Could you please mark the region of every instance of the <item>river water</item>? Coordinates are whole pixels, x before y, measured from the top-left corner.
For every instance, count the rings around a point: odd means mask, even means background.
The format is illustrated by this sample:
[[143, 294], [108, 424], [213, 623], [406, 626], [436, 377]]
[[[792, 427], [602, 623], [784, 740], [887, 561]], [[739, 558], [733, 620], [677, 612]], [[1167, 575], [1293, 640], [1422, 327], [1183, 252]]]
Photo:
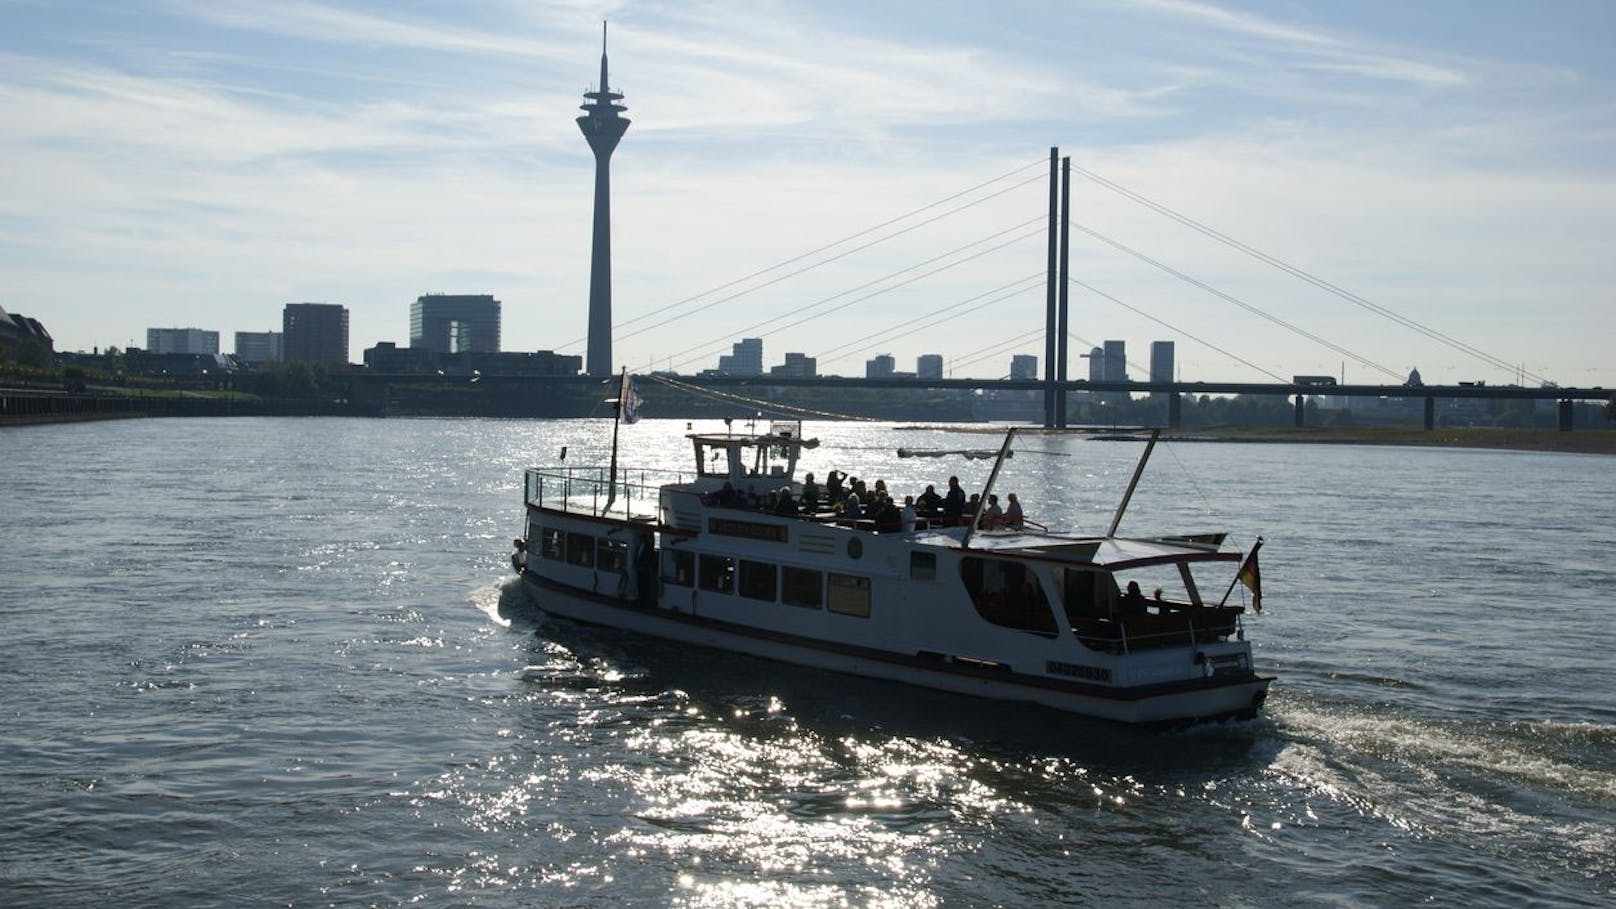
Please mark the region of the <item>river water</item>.
[[[546, 618], [514, 586], [506, 555], [521, 526], [521, 467], [603, 456], [606, 436], [597, 421], [249, 419], [127, 421], [0, 430], [0, 904], [7, 906], [1156, 906], [1609, 906], [1616, 902], [1616, 520], [1616, 461], [1601, 456], [1344, 446], [1182, 444], [1158, 447], [1123, 532], [1229, 529], [1242, 548], [1263, 534], [1264, 615], [1247, 617], [1259, 665], [1280, 677], [1259, 721], [1148, 732], [699, 651]], [[1103, 530], [1140, 446], [1063, 437], [1022, 438], [998, 488], [1020, 492], [1029, 516], [1063, 529]], [[997, 447], [998, 437], [878, 425], [810, 424], [823, 443], [805, 466], [884, 478], [901, 495], [957, 472], [967, 487], [981, 485], [991, 462], [898, 460], [895, 448]], [[623, 429], [626, 463], [688, 469], [684, 421], [647, 421]]]

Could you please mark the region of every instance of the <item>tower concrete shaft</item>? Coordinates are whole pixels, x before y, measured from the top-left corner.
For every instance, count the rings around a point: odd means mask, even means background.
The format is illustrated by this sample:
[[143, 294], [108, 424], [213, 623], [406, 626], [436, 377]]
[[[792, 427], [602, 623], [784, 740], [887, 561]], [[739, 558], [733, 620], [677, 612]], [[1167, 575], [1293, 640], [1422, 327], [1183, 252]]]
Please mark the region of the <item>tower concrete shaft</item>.
[[580, 106], [586, 114], [576, 119], [595, 156], [596, 162], [586, 373], [590, 375], [610, 375], [613, 371], [612, 359], [610, 185], [610, 157], [631, 121], [620, 114], [627, 108], [618, 103], [624, 96], [609, 89], [605, 27], [603, 23], [603, 37], [599, 84], [596, 91], [585, 93], [586, 103]]

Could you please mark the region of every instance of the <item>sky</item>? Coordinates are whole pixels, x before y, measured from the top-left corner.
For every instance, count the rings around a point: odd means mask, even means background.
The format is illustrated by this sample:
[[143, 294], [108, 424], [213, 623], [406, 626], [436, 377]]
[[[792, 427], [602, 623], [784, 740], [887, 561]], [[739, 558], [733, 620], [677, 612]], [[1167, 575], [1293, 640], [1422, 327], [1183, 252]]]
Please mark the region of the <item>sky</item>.
[[999, 2], [717, 2], [189, 0], [0, 0], [0, 308], [41, 319], [63, 350], [144, 344], [147, 327], [216, 329], [228, 353], [236, 331], [278, 330], [285, 302], [338, 302], [351, 310], [351, 360], [380, 340], [408, 344], [408, 304], [424, 293], [492, 294], [503, 302], [503, 349], [585, 353], [594, 159], [573, 120], [598, 79], [602, 20], [610, 20], [610, 79], [633, 124], [613, 157], [614, 363], [632, 370], [709, 368], [740, 337], [763, 337], [766, 366], [792, 351], [819, 357], [821, 373], [863, 375], [865, 359], [891, 353], [901, 370], [936, 352], [954, 377], [1002, 377], [1013, 353], [1043, 355], [1049, 148], [1072, 159], [1071, 373], [1087, 374], [1079, 353], [1107, 339], [1124, 339], [1136, 378], [1148, 371], [1150, 341], [1176, 341], [1179, 378], [1235, 382], [1324, 373], [1352, 382], [1395, 382], [1417, 367], [1427, 381], [1616, 386], [1616, 4], [1605, 0], [1354, 0], [1003, 0]]

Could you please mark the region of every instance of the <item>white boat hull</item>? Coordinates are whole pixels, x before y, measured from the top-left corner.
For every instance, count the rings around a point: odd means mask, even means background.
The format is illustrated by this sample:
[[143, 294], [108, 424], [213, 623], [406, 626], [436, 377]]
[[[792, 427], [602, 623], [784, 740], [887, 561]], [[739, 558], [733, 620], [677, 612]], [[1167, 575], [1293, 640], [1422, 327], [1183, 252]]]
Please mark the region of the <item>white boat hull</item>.
[[545, 612], [577, 621], [803, 666], [991, 699], [1033, 703], [1073, 713], [1126, 723], [1172, 723], [1254, 717], [1266, 696], [1271, 677], [1257, 675], [1239, 679], [1208, 679], [1193, 683], [1132, 689], [1091, 685], [853, 647], [738, 626], [672, 611], [625, 604], [604, 596], [575, 591], [523, 571], [523, 588]]

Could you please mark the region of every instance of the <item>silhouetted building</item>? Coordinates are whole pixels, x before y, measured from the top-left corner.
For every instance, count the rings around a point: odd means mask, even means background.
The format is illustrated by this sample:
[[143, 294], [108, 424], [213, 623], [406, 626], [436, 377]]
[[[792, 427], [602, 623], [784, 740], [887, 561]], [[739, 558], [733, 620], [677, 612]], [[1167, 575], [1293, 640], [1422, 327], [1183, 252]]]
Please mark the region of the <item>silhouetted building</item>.
[[235, 355], [238, 360], [247, 364], [259, 364], [283, 361], [283, 334], [276, 332], [236, 332], [234, 338]]
[[418, 298], [410, 307], [410, 348], [423, 348], [437, 354], [472, 352], [498, 352], [501, 348], [501, 303], [491, 295], [461, 295], [429, 294]]
[[[1128, 381], [1125, 341], [1119, 340], [1105, 340], [1103, 352], [1103, 369], [1102, 380], [1109, 382], [1123, 382]], [[1129, 393], [1118, 391], [1110, 391], [1099, 394], [1103, 402], [1115, 404], [1124, 402], [1130, 399]]]
[[1171, 341], [1154, 341], [1151, 346], [1150, 369], [1150, 383], [1169, 383], [1174, 381], [1174, 356], [1175, 344]]
[[1038, 378], [1037, 371], [1037, 357], [1033, 355], [1018, 354], [1012, 356], [1010, 364], [1010, 379], [1015, 380], [1034, 380]]
[[374, 347], [365, 349], [362, 354], [363, 362], [366, 367], [378, 373], [401, 374], [411, 374], [426, 373], [434, 370], [434, 354], [425, 348], [413, 347], [399, 348], [395, 342], [378, 342]]
[[154, 354], [194, 354], [211, 355], [219, 353], [219, 332], [202, 330], [195, 328], [148, 328], [146, 350]]
[[611, 326], [610, 178], [609, 173], [610, 156], [631, 122], [620, 114], [627, 108], [617, 102], [624, 96], [609, 89], [605, 29], [604, 24], [599, 84], [596, 91], [584, 93], [588, 102], [580, 106], [587, 113], [576, 120], [596, 159], [593, 231], [587, 351], [587, 370], [590, 375], [609, 375], [613, 372]]
[[321, 364], [335, 363], [348, 364], [349, 311], [339, 304], [315, 303], [291, 303], [284, 306], [283, 313], [283, 352], [285, 362]]
[[8, 313], [0, 307], [0, 348], [14, 350], [28, 344], [36, 344], [48, 354], [54, 351], [54, 341], [51, 335], [37, 319], [19, 314]]
[[748, 338], [732, 345], [732, 354], [720, 356], [717, 371], [720, 375], [737, 376], [758, 376], [763, 374], [763, 341], [759, 338]]
[[921, 379], [941, 379], [943, 375], [943, 356], [936, 354], [924, 354], [917, 358], [916, 376]]
[[886, 379], [893, 378], [895, 373], [895, 360], [893, 356], [888, 354], [880, 354], [867, 361], [866, 366], [866, 378], [873, 379]]
[[769, 375], [774, 376], [792, 378], [813, 378], [817, 376], [817, 366], [816, 359], [805, 355], [799, 352], [789, 352], [785, 354], [784, 363], [770, 368]]

